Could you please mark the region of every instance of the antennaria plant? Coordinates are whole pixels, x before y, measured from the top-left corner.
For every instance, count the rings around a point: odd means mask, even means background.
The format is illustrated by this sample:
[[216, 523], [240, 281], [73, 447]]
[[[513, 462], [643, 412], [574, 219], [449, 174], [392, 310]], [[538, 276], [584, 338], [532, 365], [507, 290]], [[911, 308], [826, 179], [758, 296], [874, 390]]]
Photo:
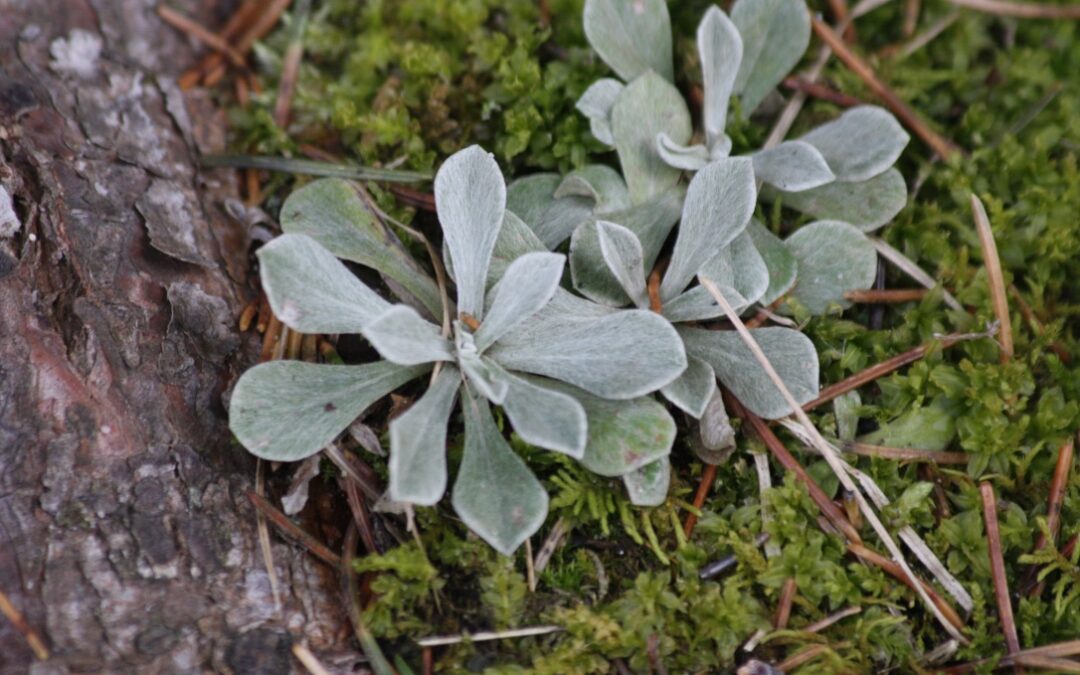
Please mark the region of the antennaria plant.
[[329, 365], [273, 361], [248, 370], [236, 385], [230, 407], [231, 429], [250, 452], [269, 460], [296, 461], [320, 451], [370, 405], [410, 380], [432, 373], [427, 393], [390, 424], [389, 498], [427, 506], [440, 501], [449, 479], [445, 457], [450, 416], [459, 408], [464, 420], [464, 453], [452, 491], [452, 506], [465, 523], [494, 548], [508, 555], [542, 525], [549, 501], [541, 484], [505, 441], [490, 408], [499, 405], [518, 436], [532, 445], [570, 455], [601, 475], [625, 476], [631, 488], [652, 473], [635, 474], [667, 456], [674, 438], [674, 423], [664, 408], [644, 395], [673, 382], [688, 366], [680, 337], [665, 319], [647, 310], [620, 311], [577, 298], [559, 289], [565, 256], [547, 251], [518, 217], [506, 209], [506, 187], [496, 162], [475, 145], [448, 158], [435, 178], [435, 198], [449, 265], [453, 269], [458, 296], [449, 335], [408, 304], [391, 304], [351, 273], [335, 255], [372, 267], [396, 283], [406, 297], [431, 317], [442, 314], [436, 285], [392, 243], [392, 235], [378, 226], [347, 182], [322, 180], [293, 193], [281, 212], [284, 234], [259, 250], [263, 286], [275, 314], [289, 327], [303, 333], [360, 333], [385, 360], [363, 365]]

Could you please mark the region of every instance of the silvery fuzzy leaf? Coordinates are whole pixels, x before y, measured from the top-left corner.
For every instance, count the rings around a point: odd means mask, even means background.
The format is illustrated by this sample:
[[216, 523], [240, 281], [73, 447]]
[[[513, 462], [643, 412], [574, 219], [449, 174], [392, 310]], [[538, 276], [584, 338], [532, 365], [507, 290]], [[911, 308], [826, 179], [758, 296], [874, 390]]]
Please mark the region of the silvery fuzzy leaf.
[[553, 195], [558, 199], [573, 196], [590, 198], [594, 203], [594, 211], [599, 212], [619, 211], [630, 207], [630, 198], [626, 184], [621, 175], [614, 169], [605, 165], [587, 165], [568, 174], [562, 181]]
[[840, 117], [805, 134], [800, 140], [818, 149], [839, 181], [856, 182], [868, 180], [893, 166], [911, 138], [891, 113], [877, 106], [858, 106], [845, 111]]
[[665, 0], [586, 0], [583, 18], [585, 32], [591, 46], [612, 69], [625, 81], [629, 82], [651, 69], [669, 81], [673, 80], [672, 47], [670, 20]]
[[731, 286], [748, 305], [759, 300], [768, 289], [770, 280], [769, 271], [764, 260], [754, 244], [751, 235], [745, 229], [735, 240], [703, 265], [698, 273], [711, 279], [722, 286]]
[[335, 256], [306, 235], [288, 234], [278, 237], [260, 248], [258, 254], [262, 284], [271, 307], [278, 318], [289, 327], [303, 333], [358, 333], [368, 322], [392, 306], [357, 278]]
[[[580, 226], [572, 235], [570, 247], [570, 269], [574, 287], [582, 294], [594, 301], [616, 307], [623, 306], [630, 302], [619, 283], [607, 268], [600, 249], [596, 221], [591, 221]], [[622, 226], [634, 233], [642, 245], [644, 269], [651, 270], [672, 228], [679, 218], [683, 196], [682, 189], [677, 187], [650, 201], [623, 211], [601, 214], [599, 218]]]
[[370, 211], [353, 185], [342, 179], [328, 178], [314, 181], [290, 194], [281, 208], [280, 221], [283, 233], [308, 235], [335, 256], [349, 260], [378, 271], [399, 284], [435, 316], [441, 316], [442, 310], [438, 288], [433, 278], [409, 255], [393, 232]]
[[507, 211], [493, 252], [492, 259], [489, 269], [487, 282], [488, 288], [493, 287], [504, 275], [508, 267], [513, 261], [530, 252], [547, 252], [548, 250], [532, 230], [517, 216], [512, 211]]
[[509, 330], [538, 311], [549, 302], [559, 285], [566, 258], [561, 254], [542, 252], [530, 252], [519, 257], [509, 264], [504, 275], [491, 294], [492, 298], [487, 315], [474, 335], [477, 351], [482, 352]]
[[713, 452], [728, 450], [735, 446], [735, 433], [725, 406], [722, 394], [718, 388], [714, 393], [700, 419], [700, 439], [705, 450]]
[[[581, 464], [598, 475], [609, 477], [621, 476], [670, 454], [676, 433], [675, 421], [664, 406], [649, 395], [619, 402], [592, 395], [576, 387], [553, 381], [543, 381], [545, 386], [570, 395], [581, 404], [586, 413], [588, 434], [584, 454], [580, 460]], [[530, 381], [537, 382], [539, 378], [529, 377]]]
[[742, 39], [735, 25], [720, 8], [714, 5], [707, 10], [697, 30], [697, 44], [702, 66], [704, 89], [703, 117], [707, 139], [710, 146], [724, 136], [728, 107], [742, 58], [743, 50]]
[[582, 223], [590, 218], [594, 209], [594, 202], [586, 197], [572, 195], [556, 199], [555, 194], [563, 180], [558, 174], [544, 173], [524, 177], [510, 184], [507, 194], [507, 209], [520, 217], [542, 243], [545, 250], [553, 249], [560, 244]]
[[670, 323], [658, 315], [646, 310], [622, 310], [601, 316], [576, 314], [565, 310], [572, 305], [554, 300], [548, 306], [507, 334], [487, 352], [504, 368], [545, 376], [575, 385], [596, 395], [612, 399], [629, 399], [654, 391], [675, 379], [687, 366], [682, 344]]
[[[742, 403], [754, 413], [766, 419], [775, 419], [792, 413], [784, 399], [736, 331], [714, 331], [680, 326], [679, 331], [684, 340], [688, 353], [709, 363], [714, 369], [720, 382]], [[819, 362], [813, 343], [799, 331], [781, 327], [765, 327], [751, 330], [752, 334], [796, 400], [802, 405], [818, 395]]]
[[511, 375], [496, 362], [488, 357], [465, 353], [459, 353], [458, 364], [465, 376], [467, 383], [488, 400], [497, 405], [502, 405], [509, 391]]
[[767, 290], [759, 300], [762, 305], [767, 306], [771, 305], [793, 287], [796, 281], [797, 271], [797, 264], [794, 256], [784, 243], [756, 219], [752, 219], [747, 229], [756, 249], [761, 256], [769, 272], [769, 282]]
[[656, 139], [656, 150], [665, 163], [674, 168], [687, 171], [697, 171], [705, 167], [710, 162], [710, 152], [704, 145], [698, 144], [690, 146], [684, 146], [676, 143], [669, 138], [666, 133], [659, 133]]
[[427, 506], [436, 504], [444, 494], [447, 482], [446, 449], [447, 428], [461, 382], [461, 373], [454, 366], [447, 364], [423, 396], [406, 411], [391, 421], [389, 426], [390, 446], [388, 496], [395, 501]]
[[445, 161], [435, 177], [434, 188], [437, 210], [445, 241], [455, 265], [459, 311], [482, 319], [487, 275], [492, 253], [504, 219], [506, 199], [506, 186], [499, 168], [492, 155], [478, 146], [471, 146], [454, 154]]
[[749, 116], [801, 59], [809, 44], [811, 29], [809, 13], [804, 0], [737, 0], [731, 10], [731, 19], [738, 29], [743, 41], [743, 54], [734, 90], [741, 98], [743, 114]]
[[502, 405], [516, 433], [529, 444], [565, 454], [579, 460], [584, 453], [587, 436], [587, 420], [584, 408], [576, 399], [565, 393], [510, 375], [509, 380], [509, 389]]
[[670, 460], [665, 457], [626, 474], [622, 478], [632, 505], [643, 507], [654, 507], [662, 505], [666, 499], [670, 485], [671, 473]]
[[783, 205], [820, 219], [840, 220], [851, 224], [867, 233], [875, 230], [887, 223], [906, 206], [907, 190], [903, 177], [894, 167], [866, 181], [858, 182], [835, 182], [803, 192], [784, 192], [766, 185], [762, 191], [762, 198], [767, 201], [781, 200]]
[[[699, 321], [712, 319], [724, 316], [724, 312], [707, 289], [702, 286], [695, 286], [669, 302], [663, 303], [662, 310], [662, 315], [673, 323]], [[735, 310], [739, 314], [751, 304], [731, 287], [720, 284], [719, 289]]]
[[272, 461], [298, 461], [319, 452], [369, 406], [403, 384], [427, 371], [429, 366], [403, 367], [384, 361], [358, 366], [321, 365], [292, 361], [276, 361], [258, 365], [244, 373], [237, 383], [230, 400], [229, 417], [230, 430], [253, 455]]
[[662, 388], [661, 392], [669, 401], [695, 418], [700, 418], [716, 390], [716, 377], [712, 367], [700, 359], [688, 355], [688, 367], [676, 380]]
[[709, 148], [710, 161], [714, 161], [726, 158], [730, 155], [733, 144], [732, 139], [727, 134], [723, 134], [713, 141]]
[[752, 160], [740, 157], [717, 160], [698, 172], [691, 181], [683, 207], [681, 223], [671, 259], [660, 288], [661, 298], [666, 301], [678, 295], [688, 286], [704, 263], [735, 239], [745, 228], [753, 213], [756, 201], [756, 188]]
[[615, 146], [611, 128], [611, 110], [617, 97], [625, 86], [622, 82], [611, 78], [604, 78], [593, 83], [577, 101], [576, 108], [590, 120], [590, 130], [596, 139], [609, 146]]
[[840, 221], [816, 221], [800, 228], [784, 242], [797, 260], [798, 276], [796, 284], [790, 295], [815, 315], [825, 314], [830, 305], [837, 304], [846, 308], [852, 304], [843, 298], [845, 292], [870, 288], [875, 281], [877, 269], [877, 253], [869, 239], [859, 229]]
[[656, 140], [658, 134], [665, 133], [675, 144], [684, 145], [690, 140], [692, 129], [690, 115], [683, 97], [673, 85], [655, 72], [649, 70], [629, 84], [618, 97], [612, 112], [612, 129], [617, 150], [632, 203], [638, 204], [651, 200], [676, 185], [680, 177], [680, 171], [667, 165], [658, 152]]
[[647, 308], [649, 303], [646, 288], [646, 283], [641, 244], [633, 233], [625, 227], [604, 221], [597, 221], [596, 225], [599, 243], [603, 258], [609, 270], [619, 283], [623, 290], [637, 307]]
[[413, 308], [403, 305], [394, 305], [366, 324], [361, 331], [364, 337], [379, 353], [386, 360], [399, 365], [416, 365], [438, 361], [455, 361], [454, 348], [450, 341], [441, 336], [439, 327], [425, 320]]
[[836, 178], [820, 151], [809, 143], [797, 140], [784, 142], [772, 148], [760, 151], [752, 155], [755, 173], [757, 178], [782, 190], [793, 192], [808, 190], [832, 182]]
[[542, 525], [548, 509], [548, 497], [542, 486], [520, 457], [513, 452], [496, 426], [487, 402], [463, 391], [462, 401], [465, 423], [464, 454], [452, 492], [452, 506], [466, 525], [500, 553], [510, 555]]

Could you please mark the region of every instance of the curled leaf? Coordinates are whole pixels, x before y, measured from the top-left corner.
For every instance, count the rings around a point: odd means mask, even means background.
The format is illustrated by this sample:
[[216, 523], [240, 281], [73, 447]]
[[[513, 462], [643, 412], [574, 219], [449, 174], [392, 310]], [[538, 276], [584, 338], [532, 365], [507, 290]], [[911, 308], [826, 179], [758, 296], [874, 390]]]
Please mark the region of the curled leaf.
[[771, 148], [752, 154], [756, 177], [764, 182], [789, 192], [799, 192], [821, 186], [837, 180], [825, 158], [817, 148], [804, 141], [786, 141]]
[[609, 146], [614, 146], [614, 141], [611, 126], [611, 110], [617, 97], [621, 92], [625, 85], [617, 80], [609, 78], [604, 78], [593, 83], [577, 101], [576, 108], [590, 120], [590, 130], [599, 141]]
[[808, 47], [811, 33], [810, 16], [804, 0], [737, 0], [731, 10], [731, 19], [738, 29], [743, 41], [743, 55], [734, 89], [741, 99], [744, 114], [749, 116], [800, 60]]
[[594, 201], [594, 211], [601, 213], [622, 210], [630, 207], [629, 193], [625, 182], [616, 170], [606, 165], [587, 165], [568, 174], [559, 185], [554, 195], [558, 199], [572, 196], [585, 197]]

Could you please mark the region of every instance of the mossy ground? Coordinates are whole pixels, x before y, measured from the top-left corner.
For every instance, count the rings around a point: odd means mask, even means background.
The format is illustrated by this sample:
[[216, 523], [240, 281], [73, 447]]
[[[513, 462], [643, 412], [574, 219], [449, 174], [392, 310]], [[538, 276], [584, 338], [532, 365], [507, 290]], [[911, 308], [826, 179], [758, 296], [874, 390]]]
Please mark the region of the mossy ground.
[[[1077, 430], [1080, 372], [1050, 349], [1055, 342], [1076, 360], [1080, 289], [1080, 74], [1080, 22], [1003, 19], [964, 10], [938, 38], [907, 56], [884, 55], [900, 43], [905, 3], [895, 0], [858, 21], [858, 52], [868, 56], [883, 80], [967, 153], [943, 163], [915, 138], [900, 161], [912, 200], [882, 236], [941, 280], [970, 311], [950, 311], [939, 294], [887, 309], [874, 330], [875, 308], [863, 307], [804, 322], [820, 353], [824, 385], [948, 332], [981, 330], [994, 318], [968, 195], [977, 193], [987, 204], [1006, 277], [1043, 325], [1036, 327], [1011, 302], [1016, 358], [1003, 364], [993, 340], [974, 340], [940, 351], [861, 390], [860, 431], [883, 428], [886, 441], [917, 442], [910, 430], [972, 455], [968, 466], [934, 469], [873, 458], [857, 461], [898, 505], [886, 513], [891, 525], [912, 524], [977, 601], [956, 661], [1005, 653], [994, 600], [978, 481], [989, 480], [998, 492], [1004, 557], [1014, 595], [1046, 513], [1046, 495], [1060, 443]], [[655, 509], [631, 508], [619, 483], [591, 476], [572, 461], [517, 445], [552, 492], [551, 516], [532, 544], [537, 547], [559, 517], [573, 524], [572, 534], [540, 577], [536, 593], [527, 592], [523, 556], [502, 559], [465, 531], [446, 506], [417, 512], [426, 555], [413, 543], [363, 561], [363, 570], [379, 570], [366, 618], [388, 652], [417, 667], [420, 653], [410, 639], [428, 634], [558, 623], [563, 634], [437, 649], [439, 672], [609, 672], [616, 657], [637, 672], [648, 672], [648, 643], [670, 672], [726, 671], [746, 657], [737, 650], [758, 628], [768, 629], [785, 578], [799, 582], [789, 631], [772, 634], [754, 654], [774, 663], [814, 643], [829, 647], [798, 672], [916, 671], [919, 657], [946, 637], [908, 588], [846, 554], [843, 540], [818, 528], [818, 511], [801, 488], [774, 463], [768, 532], [781, 554], [768, 559], [751, 543], [761, 530], [760, 502], [749, 434], [740, 434], [738, 450], [719, 470], [693, 537], [684, 542], [678, 529], [703, 467], [682, 439], [676, 445], [669, 504]], [[291, 30], [283, 27], [257, 51], [268, 92], [232, 116], [237, 150], [297, 155], [303, 143], [359, 162], [432, 170], [448, 153], [474, 142], [492, 149], [510, 176], [615, 160], [592, 136], [572, 104], [588, 84], [607, 70], [587, 49], [580, 25], [581, 0], [368, 0], [325, 0], [314, 4], [291, 125], [284, 131], [271, 122], [275, 76]], [[1058, 559], [1043, 597], [1014, 599], [1021, 644], [1030, 647], [1080, 636], [1080, 568], [1073, 560]], [[699, 77], [692, 40], [696, 23], [708, 1], [671, 2], [680, 86], [688, 90]], [[1065, 494], [1060, 542], [1080, 530], [1080, 472], [1073, 472]], [[823, 80], [843, 92], [873, 103], [874, 97], [850, 71], [833, 59]], [[770, 119], [735, 122], [735, 149], [755, 147], [767, 134]], [[831, 494], [838, 488], [822, 461], [787, 436], [782, 438]], [[852, 604], [863, 611], [816, 636], [798, 629]], [[925, 0], [919, 20], [920, 32], [957, 11], [944, 0]], [[698, 580], [701, 565], [734, 552], [739, 564], [715, 581]], [[811, 102], [792, 134], [838, 113], [829, 103]], [[379, 191], [383, 206], [424, 226], [426, 220]], [[781, 231], [797, 224], [791, 212], [760, 214]], [[835, 427], [831, 407], [814, 414], [821, 429]], [[944, 508], [935, 508], [928, 479], [944, 490]], [[915, 285], [890, 268], [887, 287]], [[267, 204], [272, 209], [290, 186], [278, 182]]]

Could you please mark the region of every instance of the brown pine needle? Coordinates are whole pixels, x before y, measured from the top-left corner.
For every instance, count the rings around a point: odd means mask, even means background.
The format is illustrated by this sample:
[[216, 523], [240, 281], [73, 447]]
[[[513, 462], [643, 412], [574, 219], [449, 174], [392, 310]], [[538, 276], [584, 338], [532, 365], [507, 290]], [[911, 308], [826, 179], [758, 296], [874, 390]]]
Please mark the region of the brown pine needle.
[[844, 299], [856, 303], [899, 303], [922, 300], [928, 293], [928, 289], [869, 289], [844, 292]]
[[1016, 658], [1025, 659], [1032, 657], [1039, 657], [1061, 659], [1080, 654], [1080, 639], [1023, 650], [1014, 655], [1007, 655], [1000, 658], [988, 658], [944, 668], [941, 672], [950, 673], [960, 673], [973, 672], [981, 666], [996, 662], [996, 668], [1004, 668], [1013, 666], [1017, 664]]
[[296, 90], [300, 66], [304, 52], [304, 34], [312, 0], [299, 0], [293, 18], [293, 33], [283, 60], [277, 98], [275, 102], [274, 113], [275, 124], [282, 129], [287, 128], [292, 101]]
[[247, 332], [250, 328], [252, 323], [256, 316], [259, 306], [258, 299], [249, 303], [242, 312], [238, 322], [238, 328], [240, 332]]
[[47, 660], [50, 656], [49, 652], [40, 636], [29, 625], [23, 616], [2, 591], [0, 591], [0, 614], [4, 615], [24, 637], [28, 645], [34, 653], [36, 658], [42, 661]]
[[[266, 517], [262, 512], [257, 510], [256, 514], [257, 524], [257, 534], [270, 586], [275, 609], [280, 612], [282, 608], [279, 582], [273, 557]], [[265, 465], [262, 459], [257, 458], [255, 492], [258, 497], [263, 498], [265, 491]]]
[[[256, 0], [247, 0], [234, 12], [218, 35], [222, 40], [228, 43], [236, 38], [250, 22], [261, 4]], [[186, 90], [195, 86], [210, 72], [220, 67], [224, 70], [224, 56], [216, 51], [203, 57], [196, 66], [190, 68], [182, 74], [178, 80], [178, 84], [182, 90]]]
[[774, 620], [774, 629], [779, 630], [786, 629], [790, 618], [793, 603], [797, 588], [797, 583], [795, 577], [788, 577], [783, 584], [779, 598], [778, 608]]
[[[693, 501], [693, 506], [700, 511], [702, 507], [715, 478], [717, 470], [717, 466], [713, 464], [705, 464], [701, 479]], [[683, 530], [685, 535], [688, 539], [692, 534], [695, 526], [698, 519], [696, 514], [692, 512], [687, 515]]]
[[436, 210], [434, 195], [410, 188], [402, 185], [393, 184], [389, 186], [390, 191], [399, 201], [408, 206], [429, 212], [434, 213]]
[[649, 276], [647, 284], [647, 292], [649, 300], [650, 309], [654, 312], [658, 313], [662, 313], [662, 303], [659, 291], [662, 271], [659, 265], [653, 269]]
[[816, 633], [820, 632], [845, 618], [856, 615], [862, 612], [861, 606], [853, 606], [842, 610], [841, 610], [803, 628], [801, 632]]
[[997, 516], [997, 503], [993, 487], [990, 483], [983, 481], [980, 485], [992, 576], [1002, 629], [1009, 654], [1015, 656], [1020, 650], [1011, 603], [1002, 552], [1000, 533]]
[[1005, 284], [999, 256], [987, 214], [983, 203], [976, 195], [972, 194], [971, 201], [975, 222], [981, 245], [989, 283], [991, 299], [995, 315], [1000, 327], [998, 338], [1001, 349], [1001, 359], [1003, 363], [1012, 359], [1014, 352], [1012, 331]]
[[[1047, 519], [1047, 528], [1050, 533], [1050, 541], [1055, 541], [1060, 527], [1061, 508], [1071, 469], [1075, 444], [1074, 439], [1070, 438], [1060, 448], [1048, 496]], [[1043, 585], [1035, 582], [1039, 567], [1032, 566], [1025, 575], [1022, 587], [1029, 597], [1036, 597], [1041, 594]], [[1033, 550], [1037, 552], [1045, 547], [1048, 542], [1047, 537], [1040, 531], [1037, 537]]]
[[904, 19], [902, 27], [902, 33], [905, 38], [911, 38], [914, 34], [917, 27], [922, 4], [921, 0], [908, 0], [905, 2]]
[[293, 523], [289, 518], [253, 490], [248, 490], [247, 496], [255, 508], [267, 518], [268, 522], [276, 527], [278, 531], [322, 560], [335, 567], [341, 566], [340, 557], [312, 536]]
[[795, 76], [788, 76], [782, 83], [784, 87], [796, 91], [802, 92], [811, 97], [831, 103], [846, 108], [866, 105], [862, 100], [835, 90], [826, 86]]
[[1033, 3], [1010, 2], [1003, 0], [949, 0], [952, 4], [986, 13], [1019, 18], [1042, 19], [1080, 19], [1080, 5], [1045, 5]]
[[776, 668], [779, 672], [784, 673], [791, 672], [800, 666], [816, 658], [826, 652], [830, 648], [826, 645], [818, 644], [807, 648], [789, 657], [777, 665]]
[[812, 17], [813, 30], [844, 64], [863, 80], [863, 81], [903, 123], [932, 148], [938, 155], [947, 160], [960, 151], [958, 147], [931, 129], [923, 119], [878, 78], [874, 71], [862, 58], [855, 54], [841, 38], [827, 24], [817, 17]]
[[178, 30], [194, 38], [223, 55], [236, 67], [244, 67], [244, 59], [228, 42], [218, 35], [191, 19], [165, 5], [159, 5], [157, 11], [162, 20]]

